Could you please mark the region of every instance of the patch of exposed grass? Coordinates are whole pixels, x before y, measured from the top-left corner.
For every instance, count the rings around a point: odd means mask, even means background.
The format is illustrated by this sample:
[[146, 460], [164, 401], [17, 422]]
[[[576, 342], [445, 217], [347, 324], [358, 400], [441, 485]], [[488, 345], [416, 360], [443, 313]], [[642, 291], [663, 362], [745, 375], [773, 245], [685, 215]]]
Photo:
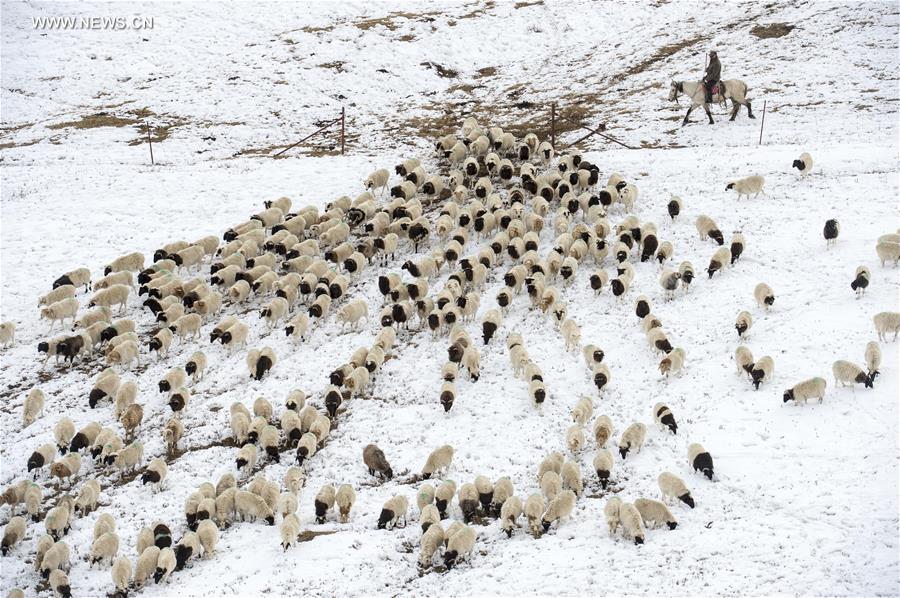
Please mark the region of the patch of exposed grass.
[[420, 63], [420, 65], [432, 68], [436, 71], [439, 77], [446, 78], [457, 78], [459, 75], [458, 71], [432, 62], [427, 61]]
[[496, 67], [491, 66], [489, 67], [485, 67], [481, 68], [476, 71], [476, 78], [480, 78], [494, 76], [497, 71]]
[[84, 116], [77, 120], [73, 121], [69, 121], [48, 125], [48, 129], [55, 130], [67, 128], [82, 129], [89, 129], [105, 127], [123, 127], [132, 126], [139, 123], [139, 119], [132, 116], [118, 116], [108, 112], [100, 112], [90, 115]]
[[766, 25], [755, 25], [750, 31], [751, 34], [761, 39], [780, 38], [790, 33], [795, 27], [795, 26], [784, 23], [773, 23]]
[[0, 150], [24, 147], [30, 146], [39, 143], [40, 139], [35, 139], [29, 141], [17, 143], [16, 142], [0, 143]]
[[543, 5], [543, 0], [539, 0], [532, 2], [518, 2], [514, 4], [514, 8], [519, 9], [539, 5]]
[[335, 61], [316, 65], [320, 68], [325, 68], [334, 70], [339, 73], [345, 72], [344, 65], [345, 67], [346, 62], [342, 61]]

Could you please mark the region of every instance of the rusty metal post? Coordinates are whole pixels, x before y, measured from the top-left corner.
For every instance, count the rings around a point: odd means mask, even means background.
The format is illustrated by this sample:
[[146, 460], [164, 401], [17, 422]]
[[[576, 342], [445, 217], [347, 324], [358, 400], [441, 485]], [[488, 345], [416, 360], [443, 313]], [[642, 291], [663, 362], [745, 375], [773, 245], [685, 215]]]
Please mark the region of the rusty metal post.
[[155, 165], [153, 154], [152, 145], [152, 141], [150, 129], [149, 125], [145, 120], [145, 126], [147, 130], [147, 136], [149, 145], [151, 161], [151, 165]]
[[758, 145], [761, 145], [762, 140], [763, 136], [763, 131], [765, 119], [766, 109], [766, 100], [764, 100], [764, 105], [761, 122], [760, 133]]
[[341, 155], [344, 155], [345, 151], [345, 109], [342, 105], [341, 114], [341, 126], [340, 137], [341, 151]]
[[551, 139], [551, 146], [555, 149], [555, 133], [556, 111], [556, 104], [551, 102], [551, 133], [550, 131]]

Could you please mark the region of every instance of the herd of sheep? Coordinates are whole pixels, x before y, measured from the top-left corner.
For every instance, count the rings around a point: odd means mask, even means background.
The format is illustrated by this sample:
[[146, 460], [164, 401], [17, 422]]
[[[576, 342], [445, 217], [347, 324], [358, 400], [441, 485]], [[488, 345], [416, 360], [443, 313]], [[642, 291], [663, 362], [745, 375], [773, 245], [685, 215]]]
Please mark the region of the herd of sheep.
[[[260, 381], [278, 366], [278, 356], [270, 346], [248, 347], [250, 328], [241, 318], [256, 304], [269, 335], [279, 327], [287, 337], [300, 344], [317, 323], [333, 315], [343, 328], [369, 322], [371, 308], [365, 299], [349, 297], [362, 273], [373, 261], [396, 270], [376, 279], [384, 304], [376, 307], [378, 331], [371, 346], [359, 348], [328, 375], [329, 384], [320, 398], [292, 389], [280, 410], [261, 397], [250, 408], [233, 402], [230, 413], [235, 469], [215, 482], [203, 481], [185, 499], [185, 521], [172, 525], [161, 521], [140, 530], [135, 548], [120, 545], [114, 517], [104, 512], [95, 520], [89, 562], [110, 568], [114, 591], [122, 595], [153, 580], [160, 584], [195, 558], [214, 558], [218, 537], [239, 519], [280, 525], [280, 542], [286, 551], [300, 539], [303, 525], [296, 512], [306, 476], [304, 466], [322, 447], [340, 415], [371, 388], [401, 335], [429, 332], [432, 341], [446, 343], [447, 355], [434, 407], [450, 412], [457, 399], [460, 376], [476, 383], [481, 374], [481, 353], [465, 326], [480, 321], [481, 345], [492, 343], [516, 298], [555, 323], [567, 351], [579, 350], [600, 397], [613, 378], [602, 347], [582, 343], [580, 326], [569, 314], [562, 294], [578, 270], [590, 268], [590, 289], [624, 300], [635, 277], [633, 262], [658, 261], [660, 294], [664, 301], [689, 290], [696, 271], [688, 260], [675, 266], [673, 242], [658, 238], [656, 225], [630, 214], [640, 197], [638, 187], [615, 172], [602, 185], [598, 167], [574, 154], [556, 156], [552, 146], [531, 133], [519, 139], [499, 128], [484, 129], [470, 117], [457, 132], [437, 140], [437, 161], [447, 174], [429, 173], [418, 159], [407, 159], [395, 167], [396, 182], [386, 168], [371, 173], [357, 198], [341, 197], [320, 210], [310, 205], [295, 211], [288, 197], [265, 203], [264, 209], [217, 237], [167, 243], [155, 252], [148, 267], [143, 253], [129, 253], [104, 266], [99, 280], [84, 266], [60, 276], [38, 303], [41, 318], [72, 331], [44, 340], [36, 347], [45, 361], [105, 363], [84, 395], [91, 409], [102, 409], [103, 417], [79, 429], [62, 413], [47, 440], [20, 467], [23, 475], [1, 495], [11, 514], [3, 532], [2, 553], [32, 559], [35, 568], [60, 597], [72, 595], [67, 575], [71, 561], [65, 537], [74, 519], [95, 511], [103, 484], [132, 483], [160, 487], [187, 433], [181, 417], [197, 400], [190, 388], [216, 365], [201, 349], [170, 368], [157, 385], [172, 413], [160, 430], [166, 454], [144, 455], [144, 412], [136, 382], [127, 374], [152, 352], [165, 361], [175, 339], [215, 343], [246, 354], [248, 376]], [[495, 518], [508, 536], [524, 525], [536, 538], [569, 517], [586, 486], [578, 460], [553, 451], [535, 466], [535, 493], [517, 495], [510, 477], [479, 477], [459, 485], [445, 477], [453, 464], [454, 448], [447, 444], [432, 451], [416, 480], [415, 501], [422, 532], [418, 564], [427, 570], [439, 559], [448, 570], [471, 554], [479, 535], [473, 524]], [[642, 449], [648, 429], [641, 421], [630, 422], [615, 441], [614, 415], [594, 414], [595, 398], [576, 397], [564, 443], [574, 457], [588, 446], [584, 430], [589, 428], [595, 447], [593, 473], [605, 494], [617, 463]], [[641, 545], [647, 527], [678, 526], [671, 505], [696, 506], [690, 487], [671, 471], [658, 473], [661, 500], [639, 497], [630, 502], [610, 494], [604, 509], [608, 530]], [[672, 344], [648, 297], [637, 297], [634, 310], [664, 376], [677, 375], [684, 366], [687, 351]], [[513, 330], [504, 335], [512, 373], [527, 385], [529, 399], [538, 409], [548, 396], [539, 364], [530, 357], [521, 334]], [[716, 243], [706, 271], [709, 278], [736, 263], [748, 248], [743, 235], [735, 234], [728, 244], [712, 217], [701, 215], [694, 222], [700, 239]], [[346, 524], [359, 491], [348, 484], [326, 484], [314, 495], [315, 521], [322, 524], [332, 510]], [[880, 345], [872, 341], [865, 349], [865, 367], [840, 359], [833, 366], [834, 383], [873, 385], [881, 360]], [[755, 359], [747, 347], [736, 347], [736, 370], [757, 388], [772, 379], [775, 363], [770, 355]], [[410, 498], [399, 492], [385, 502], [375, 527], [389, 530], [408, 519]], [[395, 475], [385, 451], [371, 443], [362, 449], [362, 461], [371, 476], [389, 480]], [[784, 391], [784, 402], [824, 398], [827, 380], [817, 375]], [[715, 479], [712, 456], [700, 443], [690, 443], [685, 456], [689, 467], [711, 481]], [[880, 341], [895, 340], [900, 329], [900, 312], [875, 314], [874, 322]], [[22, 427], [43, 416], [47, 397], [34, 387], [24, 400]], [[900, 233], [877, 238], [876, 252], [883, 265], [900, 260]], [[667, 404], [655, 403], [649, 418], [668, 434], [678, 434], [677, 418]], [[763, 193], [764, 178], [755, 175], [728, 184], [740, 197]], [[287, 458], [294, 463], [280, 482], [266, 478], [265, 464]], [[752, 293], [760, 310], [775, 303], [775, 290], [762, 281]], [[750, 311], [740, 311], [734, 324], [740, 338], [754, 325]], [[865, 293], [871, 274], [861, 265], [850, 288]], [[15, 325], [0, 323], [0, 343], [10, 346], [15, 340]], [[840, 225], [829, 219], [823, 233], [829, 246], [839, 237]], [[495, 297], [482, 296], [486, 282], [500, 278], [505, 285]], [[45, 528], [31, 548], [23, 545], [28, 525]], [[806, 175], [812, 168], [812, 158], [805, 153], [792, 165]], [[667, 205], [674, 222], [684, 209], [676, 196]], [[552, 229], [552, 246], [541, 252], [540, 234]], [[394, 260], [404, 252], [414, 254], [398, 266]], [[47, 491], [57, 498], [52, 506], [43, 501]]]

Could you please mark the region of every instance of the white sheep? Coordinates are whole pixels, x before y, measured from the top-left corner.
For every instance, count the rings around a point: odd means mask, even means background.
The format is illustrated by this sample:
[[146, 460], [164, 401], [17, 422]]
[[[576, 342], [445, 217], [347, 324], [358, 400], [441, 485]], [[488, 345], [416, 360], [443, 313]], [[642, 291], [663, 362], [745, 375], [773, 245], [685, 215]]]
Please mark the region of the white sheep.
[[144, 269], [144, 255], [138, 252], [134, 252], [115, 259], [108, 265], [104, 269], [104, 275], [108, 275], [115, 272], [125, 271], [134, 272], [138, 272]]
[[90, 554], [90, 565], [101, 563], [108, 560], [111, 564], [118, 553], [119, 543], [119, 536], [113, 531], [103, 534], [92, 543]]
[[443, 556], [446, 568], [449, 570], [456, 564], [458, 560], [472, 552], [476, 537], [476, 533], [474, 529], [464, 525], [461, 529], [449, 537], [448, 544]]
[[[214, 551], [218, 538], [218, 529], [215, 523], [211, 519], [201, 520], [198, 525], [197, 534], [203, 550], [204, 558], [209, 558]], [[217, 511], [218, 513], [218, 504]]]
[[877, 314], [872, 318], [878, 335], [878, 339], [883, 342], [887, 342], [887, 335], [893, 331], [893, 337], [890, 341], [896, 341], [900, 330], [900, 312], [882, 312]]
[[8, 321], [6, 322], [0, 323], [0, 345], [7, 347], [12, 346], [15, 340], [15, 333], [16, 327], [14, 322]]
[[813, 166], [813, 160], [810, 154], [805, 152], [799, 156], [799, 158], [794, 160], [792, 164], [792, 168], [797, 168], [802, 175], [807, 175], [811, 170]]
[[695, 225], [699, 235], [700, 240], [712, 239], [721, 247], [724, 243], [724, 238], [717, 224], [708, 216], [702, 214], [696, 218]]
[[634, 422], [623, 432], [618, 444], [618, 449], [623, 460], [627, 455], [630, 451], [640, 452], [646, 436], [646, 427], [642, 422]]
[[676, 529], [677, 525], [677, 520], [665, 504], [661, 502], [651, 499], [639, 498], [634, 501], [634, 506], [639, 512], [644, 523], [647, 524], [651, 523], [658, 524], [665, 523], [670, 530]]
[[424, 568], [431, 566], [435, 554], [443, 543], [445, 539], [444, 529], [438, 524], [434, 524], [429, 526], [422, 536], [420, 542], [420, 548], [419, 565]]
[[888, 262], [893, 262], [895, 267], [900, 263], [900, 235], [895, 234], [893, 235], [884, 235], [877, 240], [876, 245], [876, 253], [883, 267]]
[[609, 536], [614, 536], [618, 527], [621, 522], [620, 516], [623, 504], [622, 500], [618, 496], [613, 496], [608, 499], [604, 507], [604, 515], [607, 523]]
[[856, 383], [862, 384], [867, 388], [873, 388], [873, 375], [869, 374], [858, 365], [848, 361], [842, 360], [838, 360], [833, 363], [832, 370], [835, 381], [835, 386], [851, 386]]
[[116, 591], [123, 596], [127, 593], [127, 590], [132, 578], [132, 566], [130, 560], [126, 557], [122, 556], [115, 559], [111, 569], [111, 575]]
[[432, 475], [441, 476], [446, 475], [447, 471], [451, 465], [454, 453], [453, 447], [449, 445], [444, 445], [434, 450], [429, 456], [422, 470], [422, 475], [423, 479], [429, 479]]
[[774, 361], [770, 356], [766, 355], [750, 365], [750, 369], [749, 371], [755, 390], [757, 390], [762, 382], [771, 380], [774, 373]]
[[408, 508], [408, 499], [402, 495], [395, 495], [384, 503], [379, 517], [377, 529], [386, 529], [389, 523], [391, 528], [395, 527], [402, 518], [405, 528]]
[[577, 348], [580, 341], [580, 329], [574, 320], [567, 318], [561, 323], [560, 330], [564, 337], [566, 351], [570, 351], [575, 348]]
[[577, 424], [568, 427], [566, 434], [566, 445], [570, 452], [574, 454], [579, 453], [584, 446], [585, 442], [585, 439], [582, 427]]
[[55, 289], [62, 286], [69, 285], [74, 287], [83, 286], [88, 290], [91, 281], [89, 268], [78, 268], [63, 275], [54, 281], [52, 287]]
[[691, 443], [688, 447], [688, 460], [694, 471], [700, 471], [711, 481], [714, 475], [713, 461], [711, 456], [700, 443]]
[[820, 377], [815, 377], [799, 383], [784, 392], [783, 399], [785, 403], [792, 400], [799, 404], [801, 400], [805, 403], [811, 398], [818, 398], [820, 403], [823, 402], [825, 391], [826, 391], [827, 383], [825, 379]]
[[380, 188], [382, 197], [389, 181], [389, 173], [387, 169], [382, 168], [376, 170], [366, 177], [364, 181], [364, 189], [374, 191]]
[[43, 392], [38, 388], [33, 388], [26, 397], [23, 406], [22, 427], [25, 428], [32, 424], [39, 416], [43, 416], [43, 411], [45, 403], [45, 397]]
[[690, 491], [681, 479], [676, 475], [669, 472], [663, 472], [658, 477], [657, 481], [664, 501], [673, 498], [677, 499], [685, 503], [692, 509], [695, 507], [695, 502], [690, 493]]
[[661, 374], [667, 377], [671, 374], [675, 375], [680, 372], [684, 365], [685, 353], [683, 348], [676, 347], [662, 358], [659, 365], [659, 369]]
[[143, 587], [146, 582], [156, 571], [161, 549], [156, 546], [149, 546], [140, 553], [134, 572], [134, 586], [139, 589]]
[[632, 538], [635, 544], [644, 544], [644, 530], [643, 521], [640, 513], [633, 503], [623, 503], [619, 507], [618, 517], [623, 527], [626, 537]]
[[588, 397], [581, 397], [572, 412], [572, 418], [574, 422], [581, 425], [585, 425], [589, 421], [593, 414], [593, 401]]
[[760, 282], [762, 283], [757, 284], [754, 290], [754, 297], [757, 301], [758, 307], [767, 309], [773, 305], [775, 300], [774, 292], [768, 284]]
[[300, 521], [295, 513], [291, 513], [284, 517], [280, 526], [281, 544], [285, 551], [297, 542], [301, 530]]
[[753, 322], [751, 314], [746, 311], [741, 311], [736, 318], [735, 327], [739, 337], [742, 338], [747, 331], [751, 328]]
[[50, 321], [50, 330], [55, 322], [59, 320], [61, 327], [65, 325], [65, 319], [70, 318], [74, 321], [78, 310], [79, 304], [78, 300], [74, 298], [67, 298], [52, 304], [41, 309], [41, 319], [46, 319]]
[[866, 346], [865, 353], [865, 360], [869, 374], [871, 375], [873, 380], [875, 376], [879, 375], [879, 369], [882, 357], [880, 347], [878, 343], [874, 341], [870, 341]]
[[763, 176], [759, 175], [753, 175], [744, 178], [729, 182], [726, 186], [726, 190], [734, 190], [738, 195], [739, 200], [743, 195], [749, 198], [751, 194], [756, 197], [761, 193], [765, 194], [764, 188], [765, 180]]
[[38, 307], [41, 307], [47, 305], [66, 299], [75, 297], [75, 287], [69, 284], [67, 284], [56, 288], [39, 298]]

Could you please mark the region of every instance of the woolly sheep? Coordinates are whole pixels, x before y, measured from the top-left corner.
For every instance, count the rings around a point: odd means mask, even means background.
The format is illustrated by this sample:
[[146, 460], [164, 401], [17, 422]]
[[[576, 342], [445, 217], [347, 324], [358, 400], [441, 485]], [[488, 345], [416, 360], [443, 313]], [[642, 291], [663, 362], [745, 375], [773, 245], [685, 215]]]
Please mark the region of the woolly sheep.
[[242, 470], [246, 473], [251, 472], [255, 467], [257, 456], [256, 446], [252, 444], [245, 444], [239, 451], [236, 458], [236, 466], [238, 470]]
[[49, 443], [40, 446], [29, 458], [27, 464], [28, 473], [36, 469], [40, 469], [45, 466], [50, 464], [56, 456], [57, 450], [56, 445]]
[[471, 483], [465, 483], [460, 488], [458, 492], [458, 501], [466, 523], [471, 522], [476, 513], [479, 503], [479, 492], [475, 485]]
[[144, 269], [144, 255], [138, 252], [134, 252], [115, 259], [108, 265], [104, 269], [104, 275], [108, 275], [112, 273], [122, 271], [137, 272]]
[[39, 298], [38, 307], [49, 305], [67, 299], [75, 297], [75, 287], [69, 284], [67, 284], [62, 286], [56, 287], [51, 291]]
[[713, 239], [718, 245], [722, 246], [724, 243], [724, 239], [722, 234], [715, 222], [708, 216], [701, 215], [697, 217], [695, 224], [697, 230], [699, 234], [700, 240]]
[[252, 521], [259, 519], [264, 520], [269, 526], [274, 525], [274, 514], [263, 498], [251, 492], [240, 490], [236, 490], [234, 497], [235, 512], [244, 520], [250, 519]]
[[589, 421], [593, 414], [593, 405], [592, 400], [588, 397], [582, 397], [578, 402], [572, 412], [572, 418], [574, 422], [580, 425], [584, 425]]
[[773, 305], [775, 300], [774, 292], [768, 284], [764, 283], [758, 283], [754, 290], [754, 296], [759, 307], [767, 309]]
[[593, 428], [593, 432], [596, 443], [598, 447], [604, 447], [609, 438], [613, 435], [613, 426], [610, 418], [605, 415], [600, 415], [595, 421]]
[[863, 384], [867, 388], [873, 388], [873, 375], [868, 373], [859, 366], [851, 362], [843, 360], [838, 360], [833, 363], [832, 370], [835, 380], [835, 386], [851, 386], [855, 383]]
[[92, 543], [90, 554], [90, 561], [91, 565], [98, 563], [102, 563], [108, 560], [111, 564], [118, 553], [119, 543], [118, 535], [113, 531], [103, 534]]
[[141, 443], [137, 442], [133, 442], [124, 448], [116, 452], [113, 465], [120, 471], [120, 475], [124, 475], [124, 471], [127, 469], [135, 470], [137, 466], [143, 457], [143, 447]]
[[609, 482], [610, 475], [612, 471], [614, 462], [612, 453], [607, 449], [599, 447], [592, 461], [593, 468], [598, 477], [601, 487], [605, 490]]
[[835, 219], [830, 219], [826, 221], [823, 231], [823, 235], [826, 241], [826, 248], [835, 245], [840, 232], [840, 227], [839, 222]]
[[625, 459], [628, 453], [632, 450], [636, 452], [640, 452], [646, 436], [646, 426], [638, 421], [630, 425], [621, 435], [618, 446], [621, 457]]
[[456, 493], [456, 484], [451, 480], [445, 480], [436, 488], [434, 498], [434, 504], [437, 507], [442, 519], [447, 518], [447, 509], [453, 498]]
[[720, 247], [713, 255], [708, 266], [707, 270], [710, 280], [714, 273], [721, 270], [731, 262], [731, 253], [729, 247]]
[[865, 292], [869, 284], [871, 276], [869, 269], [865, 266], [860, 266], [856, 268], [854, 279], [851, 283], [851, 289], [855, 291], [857, 298], [860, 298]]
[[765, 182], [764, 177], [757, 175], [753, 175], [730, 182], [726, 186], [726, 190], [734, 190], [738, 195], [738, 200], [743, 196], [749, 197], [752, 193], [755, 199], [760, 193], [765, 194], [764, 187]]
[[67, 479], [71, 484], [71, 479], [79, 474], [81, 466], [81, 456], [77, 453], [69, 453], [59, 460], [51, 464], [50, 471], [51, 477], [56, 477], [60, 479]]
[[111, 569], [111, 576], [117, 593], [123, 596], [127, 594], [127, 590], [132, 578], [132, 566], [130, 560], [126, 557], [122, 556], [115, 559]]
[[626, 537], [632, 538], [635, 544], [644, 544], [644, 532], [643, 521], [640, 513], [633, 503], [622, 503], [619, 507], [619, 518], [623, 527]]
[[90, 276], [90, 271], [86, 268], [77, 268], [79, 269], [72, 270], [61, 276], [53, 282], [52, 288], [55, 289], [62, 286], [69, 285], [75, 287], [84, 286], [86, 290], [88, 289], [91, 281]]
[[44, 579], [48, 579], [52, 570], [69, 569], [70, 557], [70, 550], [68, 545], [64, 542], [60, 541], [56, 541], [51, 547], [46, 550], [40, 563], [40, 571], [41, 575]]
[[740, 339], [749, 330], [753, 322], [751, 314], [746, 311], [741, 311], [736, 318], [735, 328]]
[[26, 522], [24, 518], [20, 516], [15, 516], [10, 519], [4, 528], [2, 540], [2, 547], [1, 551], [3, 556], [7, 555], [11, 548], [21, 541], [25, 534], [26, 528]]
[[488, 476], [478, 475], [474, 481], [474, 485], [478, 495], [478, 499], [484, 512], [487, 513], [490, 511], [490, 505], [493, 500], [494, 488]]
[[363, 460], [368, 470], [370, 475], [378, 475], [384, 479], [393, 479], [393, 472], [387, 460], [383, 451], [374, 444], [368, 444], [363, 451]]
[[700, 443], [691, 443], [688, 447], [688, 460], [694, 471], [699, 471], [711, 481], [714, 474], [712, 458]]
[[274, 352], [270, 347], [266, 346], [260, 350], [256, 349], [251, 349], [248, 353], [246, 360], [247, 365], [250, 372], [250, 377], [256, 380], [261, 380], [266, 373], [275, 365], [277, 358]]
[[671, 531], [677, 528], [677, 520], [664, 503], [651, 499], [639, 498], [634, 501], [634, 506], [640, 514], [642, 521], [646, 524], [651, 522], [655, 524], [665, 523]]
[[44, 521], [46, 532], [57, 541], [69, 531], [71, 522], [71, 515], [68, 508], [64, 506], [57, 506], [50, 509], [45, 516]]
[[73, 298], [67, 298], [52, 304], [41, 309], [41, 319], [47, 319], [51, 321], [50, 330], [55, 322], [58, 320], [63, 327], [67, 318], [71, 318], [74, 322], [79, 305], [78, 300]]
[[553, 522], [557, 522], [568, 517], [571, 513], [574, 507], [576, 499], [575, 493], [571, 490], [565, 490], [558, 493], [555, 497], [551, 499], [544, 513], [541, 518], [541, 523], [544, 533], [548, 531]]
[[141, 481], [143, 485], [150, 483], [154, 485], [158, 490], [162, 485], [166, 477], [167, 471], [167, 463], [162, 459], [157, 457], [150, 462], [141, 477]]
[[476, 533], [474, 529], [464, 525], [461, 529], [452, 535], [448, 535], [449, 540], [445, 551], [443, 557], [446, 568], [449, 570], [463, 557], [468, 555], [474, 547], [476, 537]]
[[664, 500], [672, 498], [678, 499], [686, 504], [692, 509], [695, 507], [695, 503], [688, 488], [678, 476], [669, 472], [663, 472], [658, 477], [657, 481]]
[[887, 334], [893, 331], [894, 335], [890, 342], [896, 341], [900, 330], [900, 312], [880, 312], [873, 317], [873, 321], [878, 335], [878, 339], [883, 342], [887, 342]]
[[673, 434], [677, 434], [677, 424], [671, 411], [664, 403], [658, 402], [653, 406], [653, 416], [658, 425], [662, 428], [668, 428]]
[[813, 166], [813, 160], [809, 153], [805, 152], [799, 156], [799, 158], [794, 160], [792, 164], [792, 168], [797, 168], [800, 174], [804, 175], [809, 174]]
[[88, 307], [102, 306], [107, 307], [119, 306], [120, 313], [124, 311], [126, 306], [131, 289], [131, 287], [123, 284], [114, 284], [95, 293], [88, 303]]
[[659, 369], [661, 374], [667, 377], [671, 374], [678, 374], [684, 366], [685, 352], [681, 347], [676, 347], [665, 356], [660, 362]]
[[406, 497], [402, 495], [395, 495], [384, 503], [378, 520], [377, 529], [386, 529], [389, 523], [391, 528], [395, 528], [398, 522], [402, 519], [405, 527], [408, 508], [408, 501]]
[[584, 447], [584, 434], [581, 426], [577, 424], [568, 427], [566, 434], [566, 445], [571, 453], [576, 454]]
[[26, 398], [23, 405], [22, 427], [25, 428], [31, 425], [38, 417], [43, 415], [43, 411], [45, 402], [45, 397], [43, 392], [38, 388], [33, 388], [29, 393]]
[[866, 345], [865, 352], [865, 361], [867, 366], [867, 370], [874, 381], [875, 376], [879, 375], [879, 369], [882, 357], [880, 347], [877, 342], [871, 341]]
[[900, 261], [900, 235], [895, 234], [893, 235], [884, 235], [877, 240], [876, 245], [876, 253], [883, 268], [887, 262], [893, 262], [896, 267]]
[[605, 386], [610, 382], [611, 376], [608, 366], [604, 363], [598, 363], [593, 366], [591, 374], [593, 382], [599, 391], [602, 391]]
[[622, 500], [618, 496], [613, 496], [608, 499], [604, 507], [604, 515], [607, 523], [609, 536], [613, 536], [621, 522], [620, 516], [623, 504]]
[[75, 513], [78, 514], [86, 515], [96, 509], [100, 491], [100, 484], [98, 480], [92, 479], [83, 483], [75, 500]]
[[158, 584], [163, 581], [167, 582], [170, 575], [175, 569], [177, 565], [177, 559], [174, 550], [170, 547], [166, 547], [161, 550], [158, 557], [156, 569], [153, 576], [155, 583]]
[[580, 468], [577, 462], [568, 459], [564, 464], [561, 471], [560, 476], [564, 487], [568, 488], [574, 492], [576, 496], [581, 496], [583, 489], [583, 482]]
[[422, 475], [423, 479], [429, 479], [434, 475], [440, 476], [445, 475], [451, 464], [454, 453], [453, 447], [449, 445], [444, 445], [434, 450], [429, 456], [422, 470]]
[[420, 567], [425, 568], [431, 566], [435, 554], [446, 538], [443, 529], [439, 524], [428, 526], [427, 530], [424, 532], [420, 541], [420, 550], [419, 563]]
[[207, 519], [200, 522], [197, 529], [197, 535], [203, 549], [204, 558], [209, 558], [214, 551], [218, 540], [218, 528], [211, 519]]
[[774, 372], [774, 360], [769, 356], [763, 356], [757, 361], [749, 366], [752, 368], [749, 371], [755, 391], [757, 390], [762, 382], [771, 380]]
[[545, 504], [544, 497], [540, 494], [535, 493], [529, 496], [524, 505], [524, 513], [527, 519], [533, 536], [536, 538], [540, 535], [541, 526], [540, 528], [541, 519], [545, 511]]
[[49, 585], [54, 591], [54, 595], [63, 598], [71, 598], [71, 589], [68, 577], [66, 573], [59, 569], [55, 569], [49, 573]]
[[15, 338], [15, 323], [8, 321], [6, 322], [0, 323], [0, 345], [8, 347], [13, 345]]

